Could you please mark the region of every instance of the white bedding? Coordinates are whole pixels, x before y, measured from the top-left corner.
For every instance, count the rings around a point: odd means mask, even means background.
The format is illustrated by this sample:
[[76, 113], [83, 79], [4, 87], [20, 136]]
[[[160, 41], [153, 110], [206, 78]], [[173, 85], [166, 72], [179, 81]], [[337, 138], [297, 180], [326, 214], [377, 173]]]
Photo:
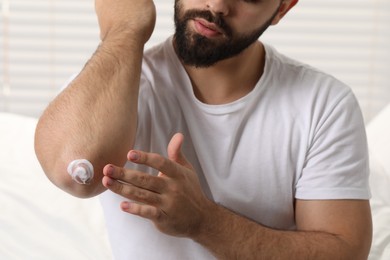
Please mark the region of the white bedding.
[[[103, 220], [103, 216], [98, 198], [83, 200], [75, 198], [63, 192], [51, 184], [44, 175], [36, 159], [33, 148], [33, 141], [36, 119], [4, 113], [0, 113], [0, 259], [35, 259], [44, 260], [79, 259], [108, 260], [112, 257]], [[368, 132], [371, 161], [372, 206], [374, 225], [374, 238], [370, 260], [390, 260], [390, 130], [390, 104], [367, 128]]]
[[35, 156], [33, 146], [33, 137], [36, 123], [35, 119], [3, 113], [0, 113], [0, 253], [0, 259], [13, 260], [29, 259], [49, 260], [98, 259], [107, 260], [112, 258], [98, 198], [84, 200], [75, 198], [63, 192], [50, 183], [42, 171]]
[[367, 128], [367, 132], [369, 145], [371, 172], [370, 181], [372, 194], [371, 205], [373, 217], [374, 238], [369, 260], [390, 260], [390, 105], [388, 105], [378, 116], [371, 121]]

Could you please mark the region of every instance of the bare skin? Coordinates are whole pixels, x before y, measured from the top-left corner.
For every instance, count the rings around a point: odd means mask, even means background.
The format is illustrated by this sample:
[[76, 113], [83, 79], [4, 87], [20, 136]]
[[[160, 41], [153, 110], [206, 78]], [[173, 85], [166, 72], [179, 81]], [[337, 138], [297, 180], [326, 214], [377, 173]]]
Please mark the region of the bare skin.
[[[144, 44], [149, 38], [153, 30], [155, 21], [155, 8], [152, 0], [134, 1], [96, 0], [96, 12], [98, 16], [102, 41], [98, 49], [78, 76], [48, 107], [40, 119], [35, 133], [35, 148], [37, 156], [46, 174], [51, 181], [60, 188], [77, 197], [92, 197], [106, 190], [101, 183], [103, 166], [109, 163], [123, 165], [126, 160], [126, 153], [133, 146], [137, 122], [137, 106], [140, 75]], [[71, 180], [70, 176], [66, 172], [66, 167], [72, 160], [86, 158], [94, 165], [95, 177], [91, 185], [79, 185]]]
[[[158, 230], [171, 235], [190, 238], [202, 245], [219, 259], [367, 259], [371, 241], [371, 215], [368, 201], [337, 200], [311, 201], [295, 200], [297, 231], [274, 230], [243, 217], [207, 199], [201, 189], [196, 173], [181, 153], [182, 135], [175, 135], [168, 146], [168, 158], [142, 151], [130, 151], [126, 157], [126, 153], [133, 147], [137, 120], [137, 105], [141, 65], [144, 45], [153, 31], [155, 20], [155, 9], [152, 0], [95, 0], [102, 41], [98, 49], [77, 78], [48, 107], [41, 118], [36, 130], [35, 147], [37, 155], [48, 178], [57, 186], [75, 196], [82, 197], [93, 197], [106, 189], [143, 204], [123, 202], [120, 207], [126, 212], [148, 219], [153, 222]], [[208, 104], [223, 104], [239, 98], [247, 94], [261, 76], [264, 57], [263, 46], [255, 42], [240, 54], [206, 69], [185, 66], [198, 98]], [[209, 8], [211, 12], [223, 14], [226, 20], [235, 31], [245, 31], [263, 23], [277, 7], [279, 3], [273, 0], [252, 2], [225, 0], [184, 0], [184, 8]], [[75, 184], [66, 172], [66, 166], [72, 159], [85, 158], [91, 161], [95, 167], [95, 181], [89, 186]], [[161, 174], [154, 176], [116, 166], [123, 165], [126, 159], [157, 169]], [[277, 24], [298, 0], [284, 0], [272, 24]], [[236, 82], [245, 82], [245, 88], [238, 88]], [[209, 85], [218, 86], [210, 89]], [[248, 59], [255, 56], [259, 59]]]

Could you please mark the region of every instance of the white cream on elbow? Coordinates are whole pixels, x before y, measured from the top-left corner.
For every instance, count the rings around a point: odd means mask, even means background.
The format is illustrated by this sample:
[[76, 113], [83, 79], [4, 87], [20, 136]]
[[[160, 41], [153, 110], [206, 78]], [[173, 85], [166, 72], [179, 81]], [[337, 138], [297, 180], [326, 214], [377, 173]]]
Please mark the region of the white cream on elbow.
[[75, 181], [80, 184], [90, 184], [92, 180], [94, 175], [94, 171], [93, 166], [88, 160], [84, 159], [79, 159], [73, 161], [69, 163], [67, 170], [67, 171], [74, 181]]

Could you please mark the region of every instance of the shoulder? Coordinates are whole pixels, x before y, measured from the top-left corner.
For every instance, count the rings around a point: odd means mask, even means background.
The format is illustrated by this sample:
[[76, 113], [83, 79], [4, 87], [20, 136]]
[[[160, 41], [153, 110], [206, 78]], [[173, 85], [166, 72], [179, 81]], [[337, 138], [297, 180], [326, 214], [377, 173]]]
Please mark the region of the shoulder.
[[335, 77], [321, 70], [309, 65], [286, 56], [280, 53], [274, 48], [269, 45], [264, 44], [266, 52], [266, 64], [265, 71], [268, 83], [276, 90], [279, 95], [285, 94], [289, 99], [296, 98], [298, 103], [305, 102], [309, 102], [312, 108], [314, 104], [329, 107], [336, 104], [341, 100], [345, 99], [354, 100], [355, 98], [351, 88], [343, 82]]
[[171, 36], [161, 43], [146, 50], [143, 57], [142, 68], [140, 79], [140, 89], [139, 96], [140, 104], [148, 104], [151, 106], [155, 107], [159, 105], [167, 109], [167, 105], [172, 106], [177, 103], [178, 96], [181, 94], [180, 89], [188, 85], [188, 79], [184, 69], [181, 64], [174, 50]]
[[172, 81], [177, 80], [178, 77], [183, 77], [184, 70], [174, 50], [171, 36], [165, 40], [165, 41], [146, 50], [144, 53], [142, 65], [141, 79], [147, 79], [152, 86], [162, 86], [166, 87], [172, 85]]
[[266, 64], [268, 64], [270, 68], [269, 72], [277, 72], [276, 74], [282, 79], [288, 79], [288, 81], [293, 83], [296, 81], [302, 83], [310, 83], [310, 86], [313, 87], [317, 84], [331, 84], [336, 85], [340, 88], [349, 89], [349, 87], [345, 84], [335, 77], [321, 70], [310, 65], [297, 60], [291, 58], [279, 52], [273, 47], [265, 43], [264, 45], [266, 52]]
[[169, 37], [164, 41], [145, 50], [143, 60], [143, 66], [155, 67], [163, 65], [165, 66], [167, 65], [171, 65], [171, 63], [176, 62], [175, 60], [176, 56], [173, 47], [172, 41], [172, 37], [173, 36]]

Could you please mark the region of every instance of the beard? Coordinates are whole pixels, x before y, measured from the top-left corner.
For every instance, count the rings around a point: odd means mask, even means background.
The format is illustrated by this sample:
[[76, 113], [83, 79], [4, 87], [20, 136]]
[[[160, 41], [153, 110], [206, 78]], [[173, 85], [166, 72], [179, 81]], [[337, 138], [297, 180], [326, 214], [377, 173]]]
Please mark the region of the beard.
[[[209, 10], [190, 10], [182, 14], [182, 9], [180, 4], [180, 0], [175, 0], [175, 14], [174, 12], [175, 31], [174, 37], [175, 41], [176, 52], [179, 58], [185, 65], [194, 66], [198, 68], [206, 68], [211, 66], [218, 62], [235, 56], [239, 54], [249, 46], [258, 40], [258, 39], [271, 24], [279, 9], [279, 7], [271, 18], [258, 28], [247, 34], [234, 34], [234, 33], [221, 16], [214, 16]], [[220, 39], [211, 39], [199, 34], [195, 32], [191, 32], [188, 28], [188, 22], [195, 18], [202, 18], [211, 23], [213, 23], [219, 27], [224, 33]]]

